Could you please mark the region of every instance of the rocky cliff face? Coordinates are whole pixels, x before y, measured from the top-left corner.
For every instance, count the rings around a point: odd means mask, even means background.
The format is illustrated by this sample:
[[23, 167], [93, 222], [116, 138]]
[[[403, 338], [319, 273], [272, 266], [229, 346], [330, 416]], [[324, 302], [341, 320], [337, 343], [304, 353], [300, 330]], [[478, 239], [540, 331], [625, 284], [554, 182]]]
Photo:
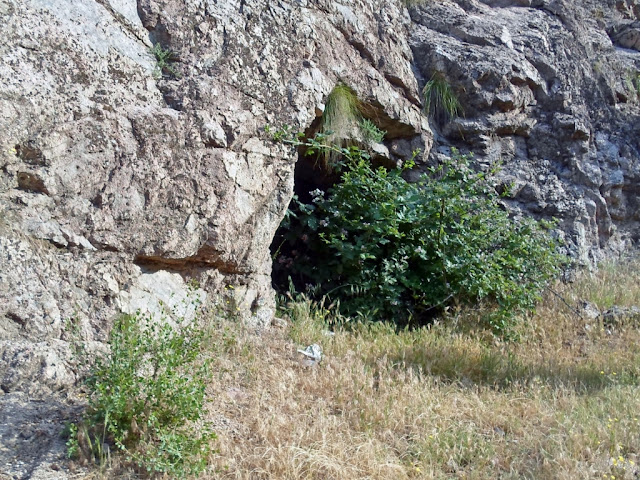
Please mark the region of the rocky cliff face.
[[160, 310], [159, 302], [179, 308], [188, 296], [190, 280], [200, 285], [193, 294], [208, 302], [230, 305], [248, 321], [263, 326], [272, 317], [274, 298], [270, 281], [270, 244], [292, 194], [296, 152], [274, 144], [261, 132], [266, 124], [307, 128], [322, 111], [324, 99], [339, 80], [350, 85], [376, 111], [396, 141], [407, 139], [429, 146], [429, 126], [420, 114], [418, 85], [412, 70], [412, 54], [408, 44], [409, 18], [403, 5], [385, 1], [327, 2], [299, 2], [179, 0], [0, 0], [0, 241], [0, 388], [6, 392], [21, 390], [46, 393], [73, 384], [74, 378], [68, 343], [75, 335], [89, 342], [103, 342], [111, 320], [119, 311]]
[[[586, 263], [607, 252], [627, 248], [640, 238], [640, 153], [638, 137], [640, 107], [640, 5], [634, 0], [424, 0], [413, 6], [390, 0], [317, 0], [0, 0], [0, 393], [20, 391], [44, 395], [75, 383], [70, 343], [76, 337], [99, 349], [114, 315], [139, 309], [159, 311], [163, 304], [189, 315], [189, 299], [233, 305], [245, 320], [259, 326], [269, 322], [273, 312], [269, 244], [292, 195], [296, 152], [270, 142], [263, 132], [263, 126], [288, 124], [303, 131], [316, 122], [328, 94], [339, 81], [352, 86], [378, 125], [389, 132], [382, 154], [396, 161], [420, 146], [426, 162], [436, 160], [453, 146], [475, 152], [479, 166], [502, 163], [501, 188], [512, 187], [507, 202], [520, 214], [558, 218], [572, 254]], [[435, 73], [444, 77], [458, 95], [465, 114], [442, 124], [422, 116], [421, 89]], [[5, 418], [0, 433], [4, 443], [16, 431]]]
[[436, 157], [452, 145], [475, 154], [479, 164], [502, 164], [502, 183], [511, 187], [509, 206], [527, 215], [558, 219], [571, 253], [585, 264], [599, 259], [608, 251], [623, 250], [640, 239], [640, 153], [638, 140], [640, 88], [640, 65], [638, 17], [640, 9], [636, 1], [491, 0], [475, 1], [428, 1], [410, 9], [414, 24], [410, 39], [422, 85], [437, 72], [445, 76], [458, 95], [465, 114], [440, 127], [432, 156]]
[[[120, 311], [160, 310], [159, 302], [178, 308], [187, 300], [192, 279], [198, 282], [194, 295], [208, 302], [230, 302], [248, 322], [266, 325], [273, 313], [269, 245], [292, 194], [295, 152], [271, 143], [261, 130], [268, 124], [308, 128], [321, 113], [327, 95], [339, 80], [353, 87], [387, 135], [386, 154], [397, 159], [417, 145], [423, 148], [426, 161], [436, 159], [452, 146], [475, 152], [479, 165], [502, 163], [501, 182], [512, 189], [507, 203], [523, 214], [558, 218], [572, 252], [584, 262], [637, 241], [640, 234], [638, 121], [640, 90], [640, 7], [633, 1], [431, 0], [409, 7], [389, 1], [355, 0], [350, 2], [169, 0], [0, 0], [0, 264], [0, 389], [58, 391], [75, 380], [69, 364], [69, 341], [74, 334], [89, 342], [103, 342], [111, 319]], [[464, 115], [439, 124], [421, 115], [421, 88], [436, 73], [448, 80], [464, 106]]]

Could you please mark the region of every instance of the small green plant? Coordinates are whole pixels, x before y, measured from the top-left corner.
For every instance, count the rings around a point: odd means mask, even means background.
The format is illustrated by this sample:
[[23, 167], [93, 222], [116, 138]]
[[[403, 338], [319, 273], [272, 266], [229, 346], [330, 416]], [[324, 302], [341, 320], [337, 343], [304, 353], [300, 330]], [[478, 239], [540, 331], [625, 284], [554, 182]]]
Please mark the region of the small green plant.
[[604, 59], [600, 58], [596, 59], [598, 60], [595, 60], [592, 66], [594, 72], [598, 74], [602, 74], [604, 67], [605, 63]]
[[360, 119], [360, 115], [359, 108], [360, 102], [356, 94], [352, 88], [342, 83], [338, 83], [327, 97], [322, 117], [322, 132], [330, 137], [334, 136], [337, 138], [349, 138], [352, 132], [352, 128], [357, 125]]
[[117, 320], [109, 336], [110, 356], [96, 361], [88, 382], [91, 393], [87, 415], [82, 423], [71, 428], [67, 445], [69, 455], [78, 455], [81, 451], [87, 456], [92, 456], [102, 464], [106, 445], [114, 445], [125, 457], [151, 474], [164, 473], [181, 478], [189, 474], [198, 474], [205, 469], [207, 456], [212, 452], [210, 444], [216, 435], [202, 421], [205, 392], [205, 383], [209, 362], [203, 355], [204, 333], [198, 329], [194, 321], [174, 325], [172, 320], [164, 317], [157, 320], [139, 313], [134, 315], [124, 315]]
[[111, 452], [107, 440], [106, 431], [99, 432], [94, 428], [92, 432], [88, 423], [83, 422], [81, 423], [68, 423], [63, 434], [67, 439], [66, 443], [67, 451], [67, 457], [71, 459], [76, 459], [80, 458], [89, 459], [94, 459], [102, 471], [111, 465]]
[[64, 332], [65, 340], [68, 341], [71, 352], [71, 357], [76, 365], [76, 367], [84, 371], [89, 367], [88, 362], [88, 357], [85, 343], [82, 338], [80, 324], [80, 320], [77, 314], [72, 317], [67, 318], [64, 325]]
[[640, 99], [640, 72], [636, 71], [628, 71], [625, 80], [626, 86], [628, 90], [632, 93], [636, 100]]
[[[342, 83], [338, 83], [329, 94], [326, 100], [321, 122], [320, 134], [324, 136], [325, 142], [339, 147], [346, 144], [350, 144], [355, 132], [361, 120], [359, 99], [353, 89]], [[331, 168], [333, 163], [338, 157], [334, 151], [328, 149], [323, 151], [320, 157], [325, 168]]]
[[379, 128], [375, 123], [368, 119], [362, 119], [359, 124], [362, 133], [365, 139], [370, 142], [377, 143], [381, 143], [383, 140], [387, 132]]
[[[556, 252], [556, 243], [547, 232], [551, 225], [527, 219], [514, 219], [500, 206], [499, 197], [484, 174], [472, 171], [469, 157], [455, 152], [450, 160], [434, 168], [416, 184], [403, 180], [403, 170], [414, 167], [411, 160], [401, 169], [372, 168], [367, 153], [355, 147], [338, 149], [313, 140], [304, 142], [311, 150], [331, 148], [343, 154], [341, 181], [327, 192], [313, 191], [311, 204], [299, 203], [283, 228], [288, 231], [284, 238], [291, 243], [297, 256], [288, 262], [299, 284], [319, 285], [316, 293], [339, 300], [342, 313], [404, 323], [428, 318], [448, 305], [488, 303], [485, 321], [495, 332], [506, 335], [520, 313], [533, 309], [547, 283], [557, 272], [562, 259]], [[301, 142], [300, 137], [290, 136], [287, 141], [296, 144]]]
[[78, 437], [78, 424], [70, 422], [65, 425], [65, 428], [61, 434], [62, 438], [66, 438], [67, 458], [75, 458], [79, 457], [80, 453], [80, 447]]
[[456, 94], [450, 84], [442, 73], [436, 71], [423, 89], [424, 107], [427, 114], [442, 122], [454, 118], [463, 114], [463, 109]]
[[160, 78], [165, 74], [176, 77], [180, 77], [179, 73], [172, 64], [176, 59], [175, 53], [170, 49], [164, 49], [158, 42], [148, 51], [156, 58], [156, 65], [154, 71], [154, 75], [156, 78]]

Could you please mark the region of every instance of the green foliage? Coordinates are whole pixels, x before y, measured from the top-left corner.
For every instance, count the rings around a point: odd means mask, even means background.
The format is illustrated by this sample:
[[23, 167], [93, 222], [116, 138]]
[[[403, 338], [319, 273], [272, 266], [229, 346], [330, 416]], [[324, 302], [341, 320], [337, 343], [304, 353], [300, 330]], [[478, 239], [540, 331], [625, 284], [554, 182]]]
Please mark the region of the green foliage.
[[353, 126], [357, 124], [360, 118], [359, 107], [360, 103], [354, 90], [345, 84], [339, 83], [334, 88], [327, 97], [322, 117], [322, 133], [329, 135], [333, 135], [339, 138], [347, 138], [350, 133]]
[[95, 459], [101, 470], [109, 466], [111, 459], [111, 454], [109, 445], [106, 441], [106, 437], [105, 432], [97, 432], [95, 424], [93, 428], [88, 423], [84, 422], [79, 424], [71, 423], [67, 425], [63, 434], [67, 438], [66, 445], [68, 458], [90, 458]]
[[[319, 190], [312, 192], [313, 200], [310, 204], [299, 203], [283, 226], [288, 232], [285, 237], [294, 246], [295, 258], [286, 259], [299, 283], [317, 284], [316, 293], [339, 300], [342, 313], [349, 315], [359, 314], [400, 323], [427, 318], [448, 305], [457, 303], [472, 304], [483, 302], [493, 306], [484, 320], [498, 333], [506, 334], [519, 313], [533, 309], [546, 283], [556, 274], [561, 258], [556, 252], [556, 242], [545, 232], [550, 225], [527, 219], [514, 219], [501, 207], [498, 196], [483, 173], [476, 173], [469, 166], [469, 157], [456, 153], [444, 164], [433, 168], [418, 183], [409, 183], [402, 177], [403, 169], [388, 170], [371, 166], [366, 152], [351, 146], [340, 151], [344, 156], [341, 181], [326, 193]], [[404, 169], [413, 167], [413, 162], [407, 162]], [[291, 136], [292, 143], [301, 141]]]
[[156, 58], [156, 66], [154, 70], [154, 77], [159, 78], [166, 74], [175, 77], [180, 77], [179, 72], [174, 68], [172, 64], [176, 59], [175, 52], [169, 49], [164, 49], [158, 42], [148, 51]]
[[353, 89], [342, 83], [338, 83], [327, 97], [323, 114], [319, 134], [326, 145], [330, 145], [334, 148], [317, 151], [325, 167], [330, 169], [334, 167], [333, 163], [339, 161], [341, 156], [339, 151], [341, 147], [347, 147], [355, 145], [358, 139], [367, 142], [379, 143], [383, 141], [386, 131], [382, 130], [371, 120], [363, 116], [364, 106]]
[[78, 425], [75, 423], [66, 423], [65, 428], [61, 434], [61, 436], [67, 439], [65, 444], [67, 448], [67, 458], [77, 458], [80, 454], [80, 446], [78, 438]]
[[375, 123], [368, 119], [362, 119], [359, 123], [360, 129], [365, 139], [370, 142], [377, 143], [381, 143], [383, 140], [387, 132], [379, 128]]
[[[327, 97], [322, 117], [320, 134], [324, 136], [324, 140], [329, 144], [340, 147], [344, 144], [350, 143], [356, 128], [361, 120], [359, 108], [360, 103], [355, 92], [348, 86], [342, 83], [338, 83]], [[333, 150], [328, 149], [321, 152], [320, 157], [325, 168], [332, 168], [332, 163], [339, 158]]]
[[628, 71], [626, 77], [626, 84], [627, 88], [632, 94], [636, 100], [640, 99], [640, 72], [636, 71]]
[[423, 90], [424, 106], [426, 113], [440, 121], [445, 121], [456, 117], [462, 115], [463, 109], [453, 89], [442, 73], [436, 72], [426, 84]]
[[77, 427], [68, 444], [70, 454], [76, 453], [88, 442], [85, 454], [97, 455], [95, 445], [111, 444], [124, 453], [125, 457], [151, 473], [166, 473], [177, 477], [203, 472], [207, 456], [211, 453], [210, 442], [216, 437], [207, 425], [202, 425], [202, 418], [208, 362], [203, 356], [202, 350], [204, 335], [193, 322], [172, 326], [172, 321], [164, 317], [159, 320], [140, 314], [123, 316], [116, 321], [109, 337], [110, 355], [97, 361], [88, 382], [91, 392], [88, 415], [82, 425], [85, 430], [82, 440]]

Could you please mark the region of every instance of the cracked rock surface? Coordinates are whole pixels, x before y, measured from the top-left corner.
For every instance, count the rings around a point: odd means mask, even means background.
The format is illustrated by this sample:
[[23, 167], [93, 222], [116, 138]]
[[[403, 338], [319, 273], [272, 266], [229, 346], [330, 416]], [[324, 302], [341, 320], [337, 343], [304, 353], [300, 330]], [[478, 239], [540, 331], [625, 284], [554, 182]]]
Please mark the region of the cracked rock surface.
[[502, 189], [511, 188], [507, 203], [514, 211], [540, 218], [557, 218], [570, 253], [585, 264], [601, 259], [607, 252], [619, 252], [637, 244], [640, 237], [640, 149], [639, 141], [640, 93], [638, 78], [640, 55], [636, 41], [640, 9], [638, 1], [490, 0], [446, 0], [426, 3], [409, 9], [414, 24], [410, 40], [422, 86], [436, 72], [444, 76], [457, 94], [465, 114], [440, 126], [432, 156], [448, 153], [450, 145], [474, 154], [480, 165], [501, 165]]
[[[104, 342], [110, 322], [119, 311], [152, 310], [187, 296], [189, 279], [198, 281], [197, 295], [210, 304], [231, 300], [246, 320], [260, 326], [270, 323], [275, 302], [270, 283], [270, 243], [291, 198], [296, 151], [272, 143], [262, 131], [265, 125], [289, 125], [305, 130], [322, 111], [324, 99], [339, 80], [353, 86], [360, 97], [381, 112], [392, 135], [416, 139], [429, 146], [430, 129], [421, 115], [407, 34], [410, 20], [401, 5], [383, 1], [315, 2], [132, 0], [1, 0], [0, 7], [0, 205], [0, 388], [6, 392], [20, 390], [47, 394], [72, 385], [76, 379], [66, 350], [71, 325], [84, 341]], [[163, 69], [149, 51], [154, 45], [163, 52], [172, 51]]]
[[[270, 324], [274, 310], [269, 245], [291, 198], [297, 152], [271, 142], [262, 130], [266, 124], [306, 130], [322, 112], [324, 99], [339, 81], [351, 85], [362, 100], [374, 108], [393, 141], [417, 142], [428, 152], [432, 135], [420, 109], [418, 85], [412, 69], [412, 53], [408, 43], [409, 16], [403, 5], [383, 0], [329, 1], [199, 0], [0, 0], [0, 317], [0, 402], [20, 401], [26, 411], [72, 388], [79, 379], [71, 345], [82, 340], [90, 353], [103, 348], [112, 320], [121, 312], [187, 308], [194, 296], [210, 307], [232, 304], [244, 320], [260, 328]], [[2, 457], [2, 474], [11, 478], [64, 478], [49, 467], [61, 453], [58, 440], [45, 441], [38, 453], [6, 432], [14, 428], [3, 402]], [[157, 63], [151, 49], [166, 56], [164, 64]]]
[[[640, 237], [640, 4], [635, 0], [437, 0], [408, 8], [398, 0], [0, 0], [0, 371], [0, 478], [71, 478], [61, 465], [64, 449], [53, 432], [75, 411], [64, 395], [79, 379], [73, 343], [81, 340], [90, 354], [103, 350], [112, 320], [121, 312], [173, 310], [189, 317], [194, 298], [211, 308], [231, 303], [245, 321], [262, 328], [271, 322], [274, 310], [269, 246], [291, 198], [297, 151], [272, 143], [262, 129], [267, 125], [305, 130], [318, 122], [327, 96], [339, 81], [351, 86], [388, 137], [375, 154], [398, 161], [419, 147], [423, 152], [422, 163], [435, 161], [454, 147], [475, 153], [479, 168], [502, 164], [498, 188], [511, 191], [504, 201], [517, 214], [557, 219], [569, 251], [584, 264], [635, 245]], [[459, 97], [465, 115], [440, 123], [423, 115], [421, 90], [434, 73], [442, 74]], [[159, 64], [151, 49], [166, 60]]]
[[34, 401], [25, 394], [18, 392], [0, 396], [0, 480], [7, 480], [59, 480], [82, 477], [81, 472], [70, 472], [66, 464], [66, 444], [61, 435], [61, 425], [68, 421], [76, 420], [80, 409], [63, 399], [51, 398], [46, 400]]
[[[68, 478], [58, 436], [69, 403], [61, 399], [79, 380], [73, 344], [81, 341], [90, 355], [102, 349], [114, 318], [122, 312], [173, 310], [188, 317], [194, 298], [211, 308], [228, 304], [247, 322], [259, 328], [271, 323], [274, 310], [269, 245], [291, 199], [297, 151], [273, 143], [263, 131], [265, 125], [288, 125], [304, 131], [322, 114], [325, 98], [338, 82], [349, 84], [378, 115], [391, 140], [418, 143], [428, 152], [432, 134], [420, 110], [418, 85], [412, 69], [412, 53], [408, 43], [409, 16], [402, 5], [381, 0], [352, 2], [167, 0], [0, 0], [0, 311], [0, 446], [0, 478]], [[28, 432], [27, 441], [14, 432]]]

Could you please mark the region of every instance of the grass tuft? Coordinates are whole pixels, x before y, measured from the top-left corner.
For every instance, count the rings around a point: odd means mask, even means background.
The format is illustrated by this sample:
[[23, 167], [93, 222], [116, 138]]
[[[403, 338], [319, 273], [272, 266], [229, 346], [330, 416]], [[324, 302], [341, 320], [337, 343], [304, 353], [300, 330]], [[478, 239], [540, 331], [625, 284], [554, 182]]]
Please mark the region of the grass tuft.
[[342, 83], [338, 83], [328, 96], [326, 101], [322, 119], [322, 132], [328, 135], [332, 135], [337, 139], [351, 138], [353, 127], [357, 125], [360, 119], [359, 105], [360, 103], [354, 90], [350, 87]]
[[428, 115], [441, 122], [446, 121], [459, 116], [463, 114], [464, 110], [455, 92], [443, 74], [439, 72], [435, 72], [423, 89], [424, 108]]
[[[321, 123], [321, 132], [325, 137], [325, 143], [340, 147], [352, 144], [352, 140], [354, 137], [361, 119], [359, 108], [360, 102], [354, 90], [350, 87], [342, 83], [338, 83], [330, 93], [326, 100]], [[325, 168], [329, 168], [336, 159], [337, 154], [331, 150], [327, 150], [321, 153], [322, 161]]]
[[387, 132], [379, 128], [374, 121], [362, 115], [366, 108], [352, 88], [343, 83], [338, 83], [327, 97], [321, 121], [320, 132], [324, 143], [336, 148], [326, 149], [319, 154], [324, 167], [330, 169], [335, 162], [339, 160], [341, 155], [337, 150], [356, 145], [360, 141], [366, 143], [381, 143]]
[[640, 306], [640, 261], [636, 258], [628, 258], [617, 261], [608, 261], [600, 265], [597, 271], [582, 273], [570, 293], [570, 300], [575, 303], [581, 300], [592, 302], [601, 310], [609, 309], [615, 305], [625, 307]]

